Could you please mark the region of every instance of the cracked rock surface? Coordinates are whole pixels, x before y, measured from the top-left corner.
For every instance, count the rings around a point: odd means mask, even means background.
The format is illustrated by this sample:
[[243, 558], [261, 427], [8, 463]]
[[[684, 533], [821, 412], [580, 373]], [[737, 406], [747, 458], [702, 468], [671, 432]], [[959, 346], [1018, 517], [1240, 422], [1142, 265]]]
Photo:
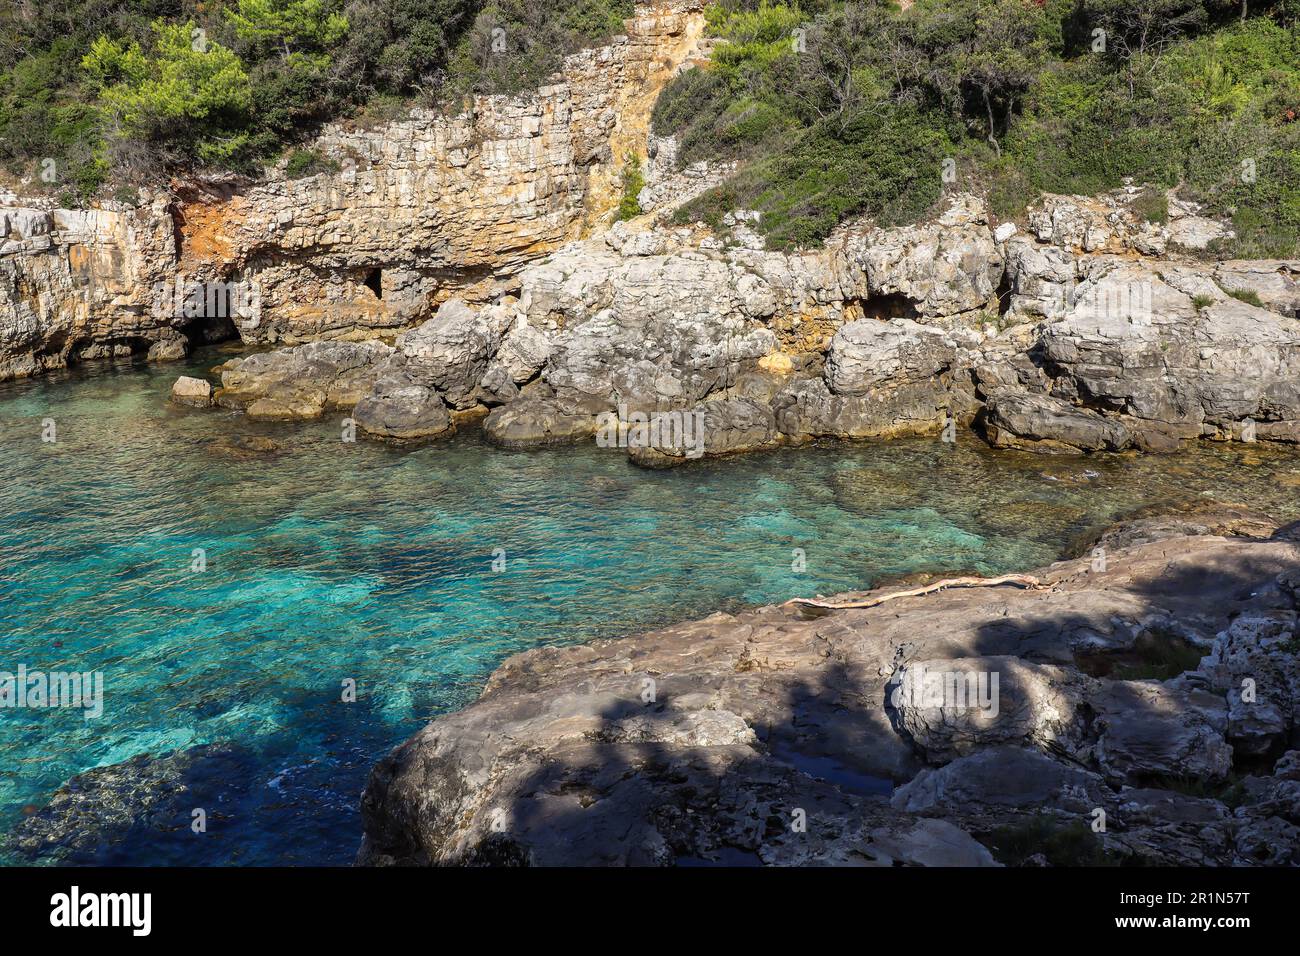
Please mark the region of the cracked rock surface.
[[[1063, 561], [1035, 572], [1048, 588], [958, 588], [822, 615], [772, 606], [680, 624], [651, 633], [574, 647], [536, 649], [505, 660], [474, 705], [435, 720], [375, 767], [363, 800], [362, 864], [693, 864], [900, 863], [930, 865], [1067, 862], [1058, 846], [1085, 847], [1089, 862], [1300, 864], [1299, 658], [1296, 651], [1300, 548], [1287, 528], [1250, 538], [1188, 533], [1175, 522], [1160, 530], [1148, 518], [1137, 541], [1113, 550], [1100, 573], [1087, 559]], [[996, 709], [981, 705], [979, 696], [930, 699], [899, 691], [919, 672], [957, 678], [964, 688], [997, 675]], [[1016, 835], [1033, 833], [1046, 852], [1028, 860], [1015, 857]], [[1249, 676], [1255, 688], [1243, 702], [1240, 682]], [[1169, 666], [1174, 649], [1188, 666]]]

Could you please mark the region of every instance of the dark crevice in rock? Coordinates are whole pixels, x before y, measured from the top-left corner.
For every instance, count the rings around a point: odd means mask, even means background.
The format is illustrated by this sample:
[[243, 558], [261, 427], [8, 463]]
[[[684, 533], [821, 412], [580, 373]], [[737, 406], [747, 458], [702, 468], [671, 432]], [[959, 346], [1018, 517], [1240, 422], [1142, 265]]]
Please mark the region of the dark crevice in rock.
[[901, 293], [887, 293], [856, 300], [856, 303], [861, 310], [864, 318], [884, 321], [895, 318], [904, 318], [916, 320], [920, 318], [915, 302]]
[[1204, 651], [1173, 631], [1161, 628], [1151, 628], [1143, 632], [1130, 648], [1076, 654], [1076, 665], [1085, 673], [1094, 677], [1121, 680], [1168, 680], [1196, 668]]
[[1001, 279], [995, 293], [997, 300], [997, 311], [999, 316], [1004, 316], [1009, 312], [1012, 302], [1012, 292], [1011, 269], [1003, 269]]
[[226, 316], [207, 317], [193, 319], [180, 328], [181, 333], [187, 340], [191, 348], [207, 344], [213, 344], [231, 340], [239, 336], [232, 317]]

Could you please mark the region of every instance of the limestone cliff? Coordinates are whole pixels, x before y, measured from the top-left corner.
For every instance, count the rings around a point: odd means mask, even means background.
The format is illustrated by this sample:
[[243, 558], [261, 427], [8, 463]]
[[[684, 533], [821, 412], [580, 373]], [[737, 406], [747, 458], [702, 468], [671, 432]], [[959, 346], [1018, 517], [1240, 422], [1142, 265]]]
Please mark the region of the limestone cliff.
[[[876, 438], [939, 433], [952, 424], [975, 425], [993, 444], [1051, 453], [1170, 449], [1191, 438], [1300, 442], [1300, 262], [1209, 262], [1196, 249], [1172, 248], [1171, 230], [1141, 221], [1128, 208], [1134, 191], [1098, 200], [1050, 196], [1030, 214], [1028, 235], [1009, 222], [994, 228], [980, 199], [958, 195], [930, 222], [890, 230], [849, 223], [821, 248], [798, 252], [766, 251], [740, 212], [721, 237], [690, 227], [649, 226], [648, 217], [569, 244], [518, 271], [511, 293], [478, 308], [452, 300], [420, 327], [404, 333], [368, 374], [369, 392], [355, 404], [357, 425], [377, 437], [406, 440], [451, 434], [454, 424], [447, 412], [485, 414], [488, 437], [510, 446], [590, 439], [603, 415], [681, 411], [702, 419], [702, 454], [719, 455], [816, 437]], [[313, 417], [333, 406], [323, 400], [340, 374], [352, 375], [357, 355], [340, 348], [288, 350], [224, 369], [219, 403], [269, 417]], [[680, 463], [681, 449], [631, 448], [640, 464]], [[1111, 209], [1100, 223], [1088, 221], [1098, 203]], [[1166, 250], [1163, 256], [1144, 255], [1139, 247]]]
[[338, 171], [295, 180], [278, 170], [252, 185], [232, 178], [174, 183], [170, 191], [144, 192], [138, 209], [110, 202], [87, 210], [59, 210], [0, 195], [0, 380], [34, 374], [81, 359], [151, 351], [155, 358], [180, 357], [195, 339], [236, 332], [248, 343], [298, 343], [320, 338], [361, 339], [411, 326], [452, 295], [484, 301], [504, 290], [520, 267], [607, 222], [621, 190], [620, 176], [628, 151], [644, 153], [652, 104], [674, 72], [695, 55], [704, 27], [703, 0], [646, 0], [626, 23], [626, 35], [568, 57], [550, 84], [522, 95], [481, 97], [455, 116], [416, 109], [406, 118], [367, 130], [341, 122], [324, 130], [312, 148]]
[[175, 246], [167, 197], [159, 197], [139, 209], [107, 208], [84, 210], [45, 209], [0, 204], [0, 380], [40, 373], [78, 359], [113, 356], [155, 348], [161, 353], [183, 340], [183, 329], [194, 319], [162, 306], [174, 300], [163, 291], [174, 278]]
[[194, 196], [180, 211], [181, 271], [256, 283], [260, 293], [260, 323], [242, 333], [247, 341], [292, 343], [318, 338], [357, 338], [410, 325], [452, 295], [480, 302], [501, 293], [523, 265], [606, 223], [621, 191], [620, 177], [627, 153], [645, 150], [650, 112], [661, 88], [692, 54], [704, 28], [701, 0], [658, 0], [640, 5], [622, 38], [568, 57], [555, 81], [527, 95], [482, 97], [456, 116], [417, 110], [408, 118], [370, 131], [339, 124], [325, 130], [313, 148], [340, 171], [292, 181], [280, 175], [246, 190]]

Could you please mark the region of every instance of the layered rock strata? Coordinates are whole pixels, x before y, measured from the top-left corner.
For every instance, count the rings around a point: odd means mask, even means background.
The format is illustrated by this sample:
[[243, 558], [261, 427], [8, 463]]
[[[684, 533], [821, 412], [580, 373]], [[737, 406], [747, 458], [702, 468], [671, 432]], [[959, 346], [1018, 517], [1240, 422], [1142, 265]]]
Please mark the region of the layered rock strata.
[[656, 0], [639, 4], [622, 37], [568, 57], [550, 83], [524, 95], [479, 97], [455, 115], [416, 109], [407, 118], [370, 129], [332, 125], [311, 146], [322, 162], [338, 168], [302, 179], [288, 179], [281, 173], [245, 189], [217, 182], [188, 192], [180, 217], [181, 269], [187, 273], [233, 278], [257, 286], [260, 299], [259, 323], [241, 333], [247, 342], [296, 343], [322, 338], [357, 339], [398, 331], [428, 317], [436, 305], [455, 296], [482, 303], [500, 294], [522, 267], [606, 222], [621, 193], [620, 177], [629, 153], [644, 152], [650, 112], [660, 90], [695, 50], [704, 28], [702, 0]]
[[0, 380], [39, 374], [77, 361], [146, 352], [158, 359], [183, 357], [190, 343], [225, 334], [194, 309], [178, 308], [174, 290], [176, 251], [167, 197], [157, 197], [137, 210], [121, 207], [84, 210], [53, 209], [14, 205], [16, 199], [0, 200]]
[[194, 343], [237, 335], [252, 344], [389, 338], [429, 317], [438, 304], [455, 295], [484, 302], [499, 294], [520, 267], [603, 224], [617, 204], [627, 155], [644, 151], [653, 101], [677, 69], [696, 55], [704, 27], [703, 0], [645, 0], [626, 23], [626, 35], [568, 57], [546, 86], [517, 96], [479, 97], [453, 115], [423, 109], [367, 129], [345, 122], [329, 126], [311, 146], [325, 172], [302, 178], [287, 177], [283, 164], [255, 183], [232, 176], [176, 182], [171, 190], [141, 192], [138, 208], [110, 202], [88, 210], [65, 210], [0, 194], [0, 380], [34, 374], [85, 359], [149, 353], [152, 358], [180, 358]]
[[[1210, 268], [1188, 260], [1151, 260], [1133, 255], [1133, 244], [1164, 236], [1119, 219], [1108, 233], [1075, 225], [1065, 199], [1054, 197], [1030, 217], [1053, 242], [1084, 241], [1096, 254], [992, 227], [981, 201], [961, 195], [932, 223], [898, 229], [844, 229], [819, 251], [781, 253], [727, 245], [702, 230], [618, 224], [598, 237], [570, 244], [521, 270], [510, 292], [483, 306], [451, 299], [430, 320], [402, 335], [373, 377], [385, 379], [358, 409], [357, 424], [376, 436], [409, 439], [447, 434], [444, 412], [485, 414], [488, 437], [513, 447], [600, 438], [602, 421], [615, 417], [633, 460], [659, 466], [743, 451], [815, 437], [876, 438], [932, 433], [951, 439], [957, 425], [974, 425], [993, 445], [1056, 453], [1171, 449], [1188, 439], [1300, 442], [1300, 285], [1300, 263], [1220, 263]], [[687, 450], [674, 428], [637, 431], [638, 420], [679, 414], [700, 424], [700, 448]], [[300, 348], [260, 358], [264, 368], [300, 366]], [[388, 414], [415, 425], [393, 429], [382, 420]]]

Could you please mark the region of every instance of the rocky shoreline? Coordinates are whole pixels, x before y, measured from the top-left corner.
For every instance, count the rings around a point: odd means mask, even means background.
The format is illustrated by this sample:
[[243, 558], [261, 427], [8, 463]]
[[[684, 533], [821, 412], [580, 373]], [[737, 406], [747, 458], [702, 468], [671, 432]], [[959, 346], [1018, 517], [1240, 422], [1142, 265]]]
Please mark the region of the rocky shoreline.
[[[454, 433], [458, 424], [481, 421], [489, 439], [513, 448], [591, 440], [605, 421], [617, 420], [631, 460], [657, 467], [822, 437], [883, 438], [974, 429], [993, 445], [1055, 455], [1127, 450], [1170, 451], [1193, 439], [1300, 443], [1300, 262], [1206, 262], [1143, 258], [1153, 233], [1125, 216], [1128, 193], [1111, 198], [1113, 223], [1102, 233], [1085, 201], [1055, 197], [1031, 220], [1040, 230], [1030, 237], [990, 226], [982, 201], [960, 196], [933, 224], [845, 234], [821, 250], [797, 255], [726, 247], [691, 228], [617, 226], [599, 238], [577, 242], [521, 270], [512, 292], [485, 305], [450, 299], [430, 319], [390, 340], [309, 343], [224, 363], [214, 403], [259, 419], [302, 420], [335, 413], [352, 418], [363, 434], [395, 442], [428, 441]], [[699, 423], [698, 447], [690, 454], [678, 433], [660, 434], [656, 421], [674, 413]], [[1104, 252], [1070, 251], [1080, 229]]]
[[[365, 865], [994, 865], [1140, 864], [1300, 865], [1300, 657], [1297, 652], [1300, 552], [1294, 527], [1269, 532], [1257, 516], [1231, 511], [1140, 520], [1111, 530], [1088, 556], [1038, 570], [1043, 589], [967, 588], [812, 616], [790, 605], [717, 615], [634, 637], [519, 653], [497, 668], [477, 704], [435, 720], [375, 768], [362, 802], [366, 836], [357, 861]], [[913, 692], [925, 674], [995, 679], [992, 699], [930, 700]]]
[[[925, 222], [889, 229], [864, 220], [843, 223], [819, 248], [767, 250], [750, 211], [734, 209], [715, 227], [673, 225], [674, 210], [729, 171], [705, 162], [679, 169], [676, 141], [651, 132], [652, 104], [671, 76], [708, 58], [710, 47], [700, 0], [640, 3], [624, 37], [568, 57], [551, 84], [517, 96], [482, 97], [454, 117], [419, 110], [371, 129], [338, 122], [311, 144], [330, 171], [295, 179], [280, 165], [257, 180], [198, 179], [140, 195], [140, 203], [71, 210], [0, 195], [0, 380], [36, 374], [82, 360], [143, 354], [158, 362], [183, 357], [197, 344], [228, 337], [273, 350], [220, 366], [216, 403], [264, 420], [351, 416], [362, 434], [395, 442], [432, 441], [474, 421], [502, 446], [521, 447], [590, 440], [604, 418], [619, 416], [633, 460], [656, 466], [822, 437], [884, 438], [973, 428], [994, 445], [1050, 453], [1172, 449], [1192, 439], [1300, 442], [1300, 260], [1233, 261], [1215, 253], [1232, 229], [1168, 190], [1164, 222], [1146, 219], [1147, 186], [1135, 183], [1098, 197], [1045, 195], [1017, 222], [995, 220], [982, 199], [953, 184]], [[645, 158], [640, 216], [614, 222], [623, 165], [630, 153]], [[689, 455], [678, 437], [639, 427], [664, 413], [686, 415], [703, 433]]]

